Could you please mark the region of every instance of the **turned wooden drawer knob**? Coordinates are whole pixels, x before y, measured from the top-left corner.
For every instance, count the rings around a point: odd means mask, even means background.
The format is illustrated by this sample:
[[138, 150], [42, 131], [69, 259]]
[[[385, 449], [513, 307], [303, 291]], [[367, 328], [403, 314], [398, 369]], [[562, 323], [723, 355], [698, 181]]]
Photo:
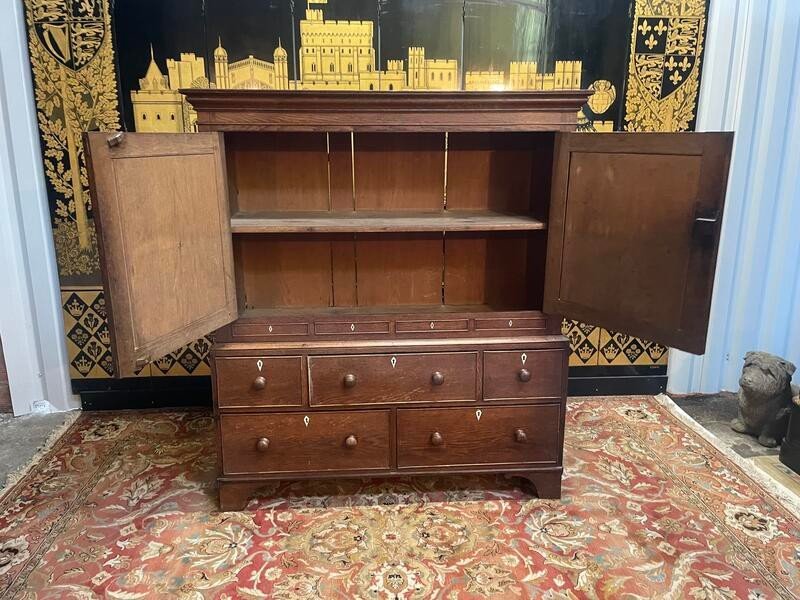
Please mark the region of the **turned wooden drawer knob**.
[[343, 381], [345, 387], [350, 388], [354, 387], [356, 384], [356, 377], [353, 373], [349, 373], [344, 376]]
[[266, 385], [266, 381], [265, 377], [261, 376], [257, 376], [259, 377], [256, 377], [253, 383], [253, 387], [257, 390], [262, 390], [264, 389]]
[[348, 448], [354, 448], [357, 446], [358, 442], [357, 438], [353, 435], [349, 435], [345, 440], [345, 446]]
[[270, 440], [265, 437], [263, 437], [257, 440], [256, 449], [260, 452], [264, 452], [268, 449], [270, 444]]
[[522, 382], [526, 382], [530, 381], [531, 377], [531, 372], [527, 369], [523, 368], [518, 371], [518, 379]]
[[434, 385], [442, 385], [444, 382], [444, 376], [442, 372], [437, 371], [432, 374], [431, 380]]
[[516, 442], [521, 443], [525, 443], [527, 440], [527, 436], [524, 430], [522, 429], [516, 429], [514, 433], [514, 437]]
[[439, 432], [435, 432], [431, 435], [430, 440], [431, 444], [435, 446], [440, 446], [443, 442], [443, 437]]

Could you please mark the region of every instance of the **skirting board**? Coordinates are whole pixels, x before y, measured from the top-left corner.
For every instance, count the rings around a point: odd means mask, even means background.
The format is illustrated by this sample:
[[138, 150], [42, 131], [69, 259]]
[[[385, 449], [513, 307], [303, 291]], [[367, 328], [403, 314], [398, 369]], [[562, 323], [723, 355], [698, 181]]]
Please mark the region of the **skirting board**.
[[[72, 380], [73, 391], [80, 395], [82, 408], [86, 410], [110, 410], [204, 406], [212, 406], [211, 379], [207, 376]], [[610, 366], [606, 367], [574, 367], [569, 370], [568, 392], [570, 396], [624, 395], [657, 394], [666, 390], [666, 366]]]

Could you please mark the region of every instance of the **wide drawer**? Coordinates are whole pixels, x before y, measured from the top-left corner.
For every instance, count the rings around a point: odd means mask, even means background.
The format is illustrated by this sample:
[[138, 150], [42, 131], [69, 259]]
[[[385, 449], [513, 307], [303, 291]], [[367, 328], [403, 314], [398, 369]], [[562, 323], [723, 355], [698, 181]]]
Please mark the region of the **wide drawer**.
[[484, 367], [483, 378], [484, 400], [498, 399], [550, 398], [561, 397], [566, 366], [566, 354], [564, 350], [530, 350], [526, 351], [484, 351]]
[[560, 433], [562, 422], [559, 405], [548, 405], [509, 407], [421, 409], [404, 409], [397, 412], [398, 467], [403, 468], [434, 466], [455, 466], [491, 464], [529, 463], [556, 464], [560, 457]]
[[223, 408], [240, 407], [295, 406], [302, 405], [303, 384], [302, 379], [303, 374], [301, 357], [294, 357], [244, 358], [216, 358], [215, 363], [215, 371], [217, 382], [218, 405]]
[[256, 415], [238, 415], [224, 414], [220, 416], [224, 474], [240, 474], [342, 470], [389, 469], [391, 455], [389, 410], [373, 411], [321, 412], [305, 413], [299, 412]]
[[435, 353], [323, 356], [309, 356], [310, 382], [310, 404], [327, 406], [390, 403], [475, 400], [477, 395], [477, 353], [473, 352], [457, 353]]

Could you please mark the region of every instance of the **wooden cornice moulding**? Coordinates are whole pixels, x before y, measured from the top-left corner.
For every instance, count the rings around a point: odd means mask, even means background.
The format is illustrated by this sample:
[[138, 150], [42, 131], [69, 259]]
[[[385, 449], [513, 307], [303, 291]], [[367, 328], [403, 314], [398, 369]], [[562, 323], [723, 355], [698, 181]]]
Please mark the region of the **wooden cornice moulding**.
[[183, 93], [199, 115], [197, 122], [199, 130], [244, 131], [270, 130], [323, 131], [497, 131], [574, 130], [577, 111], [585, 104], [591, 94], [588, 90], [519, 92], [337, 92], [183, 89]]

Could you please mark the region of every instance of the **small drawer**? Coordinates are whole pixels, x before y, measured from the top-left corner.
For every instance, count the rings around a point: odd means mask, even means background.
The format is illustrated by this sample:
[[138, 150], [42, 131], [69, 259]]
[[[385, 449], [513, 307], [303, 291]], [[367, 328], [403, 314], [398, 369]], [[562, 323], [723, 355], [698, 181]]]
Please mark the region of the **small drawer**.
[[459, 466], [488, 464], [539, 463], [556, 464], [560, 457], [560, 430], [563, 422], [559, 404], [538, 406], [428, 409], [404, 409], [397, 412], [398, 467], [403, 468], [434, 466]]
[[468, 319], [460, 319], [444, 320], [438, 319], [436, 320], [397, 320], [395, 327], [397, 333], [428, 333], [440, 331], [446, 332], [465, 331], [469, 330]]
[[567, 367], [565, 350], [530, 350], [526, 351], [484, 351], [484, 370], [483, 377], [484, 399], [489, 400], [499, 399], [556, 398], [562, 395], [562, 381]]
[[323, 335], [330, 334], [344, 334], [348, 335], [369, 334], [388, 334], [390, 329], [388, 321], [370, 321], [366, 322], [362, 321], [347, 322], [321, 321], [315, 323], [315, 333]]
[[306, 336], [309, 332], [309, 323], [234, 323], [232, 326], [232, 332], [234, 336], [242, 337], [251, 336], [261, 337], [280, 336]]
[[222, 408], [243, 407], [301, 406], [303, 396], [303, 372], [300, 356], [285, 357], [216, 358], [215, 367], [218, 406]]
[[519, 330], [541, 330], [546, 329], [547, 323], [546, 318], [485, 318], [475, 318], [475, 330], [495, 331], [506, 330], [514, 331]]
[[477, 352], [458, 353], [432, 353], [329, 356], [309, 356], [310, 384], [310, 405], [341, 406], [364, 404], [475, 400], [477, 395]]
[[262, 415], [239, 415], [223, 414], [220, 418], [223, 470], [225, 474], [244, 474], [341, 470], [365, 470], [388, 469], [391, 463], [390, 430], [389, 410], [372, 411], [271, 413]]

